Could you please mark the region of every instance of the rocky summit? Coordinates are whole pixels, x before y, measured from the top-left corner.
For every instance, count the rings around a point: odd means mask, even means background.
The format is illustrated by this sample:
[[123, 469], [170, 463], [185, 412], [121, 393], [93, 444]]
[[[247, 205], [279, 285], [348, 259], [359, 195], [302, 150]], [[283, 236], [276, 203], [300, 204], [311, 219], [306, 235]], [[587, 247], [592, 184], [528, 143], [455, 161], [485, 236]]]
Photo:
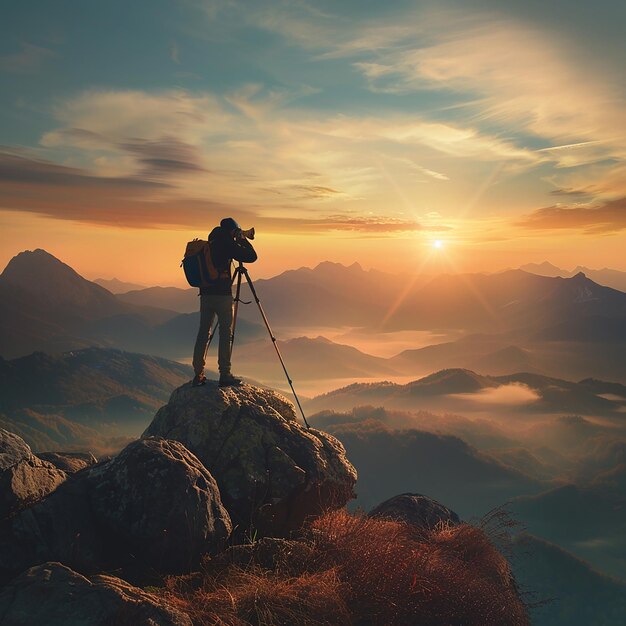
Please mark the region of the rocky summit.
[[281, 536], [299, 528], [306, 518], [318, 515], [325, 509], [343, 507], [354, 495], [353, 489], [357, 478], [356, 471], [346, 457], [344, 446], [335, 437], [314, 429], [308, 429], [298, 423], [293, 405], [279, 393], [247, 384], [237, 387], [219, 388], [217, 383], [210, 382], [200, 388], [185, 384], [174, 391], [168, 403], [158, 411], [143, 437], [156, 436], [179, 441], [199, 458], [217, 481], [223, 502], [240, 532], [254, 532], [264, 535]]

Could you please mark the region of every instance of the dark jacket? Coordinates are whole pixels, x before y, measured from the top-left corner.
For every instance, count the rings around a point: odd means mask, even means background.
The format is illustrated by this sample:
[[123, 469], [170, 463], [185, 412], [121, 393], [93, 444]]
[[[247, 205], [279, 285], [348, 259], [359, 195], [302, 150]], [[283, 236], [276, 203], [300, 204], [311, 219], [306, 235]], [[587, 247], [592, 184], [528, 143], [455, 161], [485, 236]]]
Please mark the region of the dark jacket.
[[213, 264], [220, 273], [226, 271], [228, 272], [228, 278], [220, 279], [216, 285], [208, 287], [200, 287], [200, 295], [232, 295], [232, 285], [231, 262], [233, 260], [247, 263], [251, 263], [257, 260], [257, 255], [253, 247], [247, 239], [235, 239], [226, 231], [222, 228], [218, 226], [209, 234], [209, 242]]

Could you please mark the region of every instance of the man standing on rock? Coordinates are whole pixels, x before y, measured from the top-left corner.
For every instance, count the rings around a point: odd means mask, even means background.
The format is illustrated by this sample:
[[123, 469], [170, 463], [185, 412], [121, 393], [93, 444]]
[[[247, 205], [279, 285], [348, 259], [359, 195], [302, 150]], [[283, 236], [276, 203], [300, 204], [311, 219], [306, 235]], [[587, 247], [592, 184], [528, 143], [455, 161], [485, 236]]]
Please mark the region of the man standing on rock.
[[211, 329], [215, 315], [217, 315], [219, 331], [218, 364], [220, 374], [219, 387], [240, 385], [242, 381], [231, 374], [231, 333], [233, 317], [233, 306], [231, 264], [232, 260], [250, 263], [256, 261], [257, 255], [252, 245], [243, 235], [242, 229], [233, 218], [221, 219], [220, 225], [212, 230], [209, 236], [209, 244], [213, 263], [219, 274], [219, 278], [213, 286], [200, 287], [200, 325], [194, 349], [193, 364], [195, 375], [192, 384], [198, 386], [207, 383], [204, 371], [208, 343]]

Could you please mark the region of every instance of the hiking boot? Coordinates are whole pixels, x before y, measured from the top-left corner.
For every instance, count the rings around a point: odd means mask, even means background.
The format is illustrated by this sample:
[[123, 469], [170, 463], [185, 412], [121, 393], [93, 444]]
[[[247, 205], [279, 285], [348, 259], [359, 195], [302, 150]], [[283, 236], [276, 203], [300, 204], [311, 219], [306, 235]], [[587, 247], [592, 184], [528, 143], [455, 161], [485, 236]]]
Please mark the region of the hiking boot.
[[242, 380], [233, 376], [234, 375], [230, 374], [224, 374], [220, 375], [219, 384], [220, 387], [236, 386], [240, 386], [242, 384]]
[[205, 375], [203, 373], [201, 374], [196, 374], [193, 380], [192, 381], [192, 386], [195, 387], [205, 385], [207, 380]]

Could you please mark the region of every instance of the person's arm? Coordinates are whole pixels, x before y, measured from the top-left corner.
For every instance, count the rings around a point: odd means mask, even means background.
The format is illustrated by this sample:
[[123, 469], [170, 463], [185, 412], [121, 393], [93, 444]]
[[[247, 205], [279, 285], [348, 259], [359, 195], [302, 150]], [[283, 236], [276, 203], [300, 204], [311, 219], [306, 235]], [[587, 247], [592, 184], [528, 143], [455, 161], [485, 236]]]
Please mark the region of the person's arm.
[[229, 257], [237, 261], [249, 263], [255, 262], [257, 259], [257, 254], [250, 242], [244, 238], [232, 240], [230, 244]]

